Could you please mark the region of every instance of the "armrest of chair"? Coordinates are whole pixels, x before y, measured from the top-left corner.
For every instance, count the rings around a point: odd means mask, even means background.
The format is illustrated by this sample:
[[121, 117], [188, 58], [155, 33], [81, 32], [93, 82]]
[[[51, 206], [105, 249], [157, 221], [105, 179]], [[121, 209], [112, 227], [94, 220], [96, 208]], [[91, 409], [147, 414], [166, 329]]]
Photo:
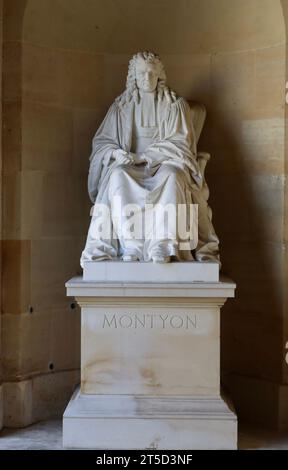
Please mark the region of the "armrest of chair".
[[200, 170], [203, 178], [204, 178], [205, 169], [208, 161], [209, 161], [211, 157], [209, 153], [204, 152], [200, 152], [198, 153], [197, 154], [197, 161], [199, 165]]

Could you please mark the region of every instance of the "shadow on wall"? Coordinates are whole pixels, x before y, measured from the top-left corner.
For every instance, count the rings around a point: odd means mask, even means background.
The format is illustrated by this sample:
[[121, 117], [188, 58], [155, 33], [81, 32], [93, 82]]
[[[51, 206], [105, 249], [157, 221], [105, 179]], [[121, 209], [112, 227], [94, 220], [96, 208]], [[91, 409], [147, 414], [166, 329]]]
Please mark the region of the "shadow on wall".
[[[281, 384], [281, 368], [283, 323], [282, 262], [282, 219], [283, 175], [265, 174], [257, 173], [249, 159], [250, 153], [241, 138], [241, 128], [243, 124], [243, 114], [236, 110], [231, 114], [221, 110], [222, 94], [217, 92], [208, 111], [206, 126], [199, 144], [199, 149], [211, 152], [212, 157], [207, 167], [207, 179], [210, 189], [210, 202], [213, 212], [213, 222], [221, 243], [220, 248], [222, 264], [222, 273], [233, 279], [237, 283], [236, 298], [228, 301], [222, 309], [221, 328], [221, 354], [222, 380], [232, 396], [240, 420], [277, 425], [278, 390], [268, 390], [264, 401], [265, 381]], [[254, 152], [262, 151], [255, 144]], [[279, 234], [279, 238], [273, 239], [274, 233]], [[221, 90], [220, 82], [216, 88]], [[263, 390], [260, 384], [263, 380]]]

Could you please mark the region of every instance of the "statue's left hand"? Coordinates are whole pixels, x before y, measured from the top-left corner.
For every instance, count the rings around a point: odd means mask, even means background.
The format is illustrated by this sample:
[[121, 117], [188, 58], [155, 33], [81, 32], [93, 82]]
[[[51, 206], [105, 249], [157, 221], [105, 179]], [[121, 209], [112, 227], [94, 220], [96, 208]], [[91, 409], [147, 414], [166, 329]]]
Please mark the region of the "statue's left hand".
[[122, 149], [117, 149], [113, 151], [113, 156], [117, 162], [119, 164], [132, 165], [134, 162], [133, 155], [127, 152]]
[[147, 161], [145, 155], [146, 154], [141, 154], [139, 155], [132, 153], [132, 157], [134, 162], [136, 165], [140, 164], [147, 163]]

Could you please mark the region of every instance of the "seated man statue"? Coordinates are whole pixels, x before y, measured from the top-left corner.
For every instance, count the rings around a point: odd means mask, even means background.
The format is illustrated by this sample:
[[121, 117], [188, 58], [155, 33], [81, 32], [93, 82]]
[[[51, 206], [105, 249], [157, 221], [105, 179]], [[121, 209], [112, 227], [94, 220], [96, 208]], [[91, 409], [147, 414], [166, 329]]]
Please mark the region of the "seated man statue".
[[[150, 261], [164, 263], [173, 260], [219, 261], [219, 242], [211, 221], [211, 210], [207, 204], [208, 194], [203, 168], [197, 155], [195, 131], [193, 126], [190, 106], [184, 98], [178, 96], [167, 87], [164, 67], [158, 55], [150, 52], [137, 53], [130, 61], [127, 80], [126, 89], [112, 104], [94, 137], [88, 180], [88, 191], [94, 206], [85, 248], [81, 257], [81, 267], [88, 259], [97, 261], [121, 259], [125, 261]], [[175, 230], [175, 223], [179, 218], [185, 222], [184, 234]], [[174, 217], [174, 221], [163, 212], [163, 208], [169, 208]], [[186, 209], [191, 206], [197, 207], [197, 221], [194, 212]], [[173, 212], [173, 208], [184, 207], [184, 211]], [[122, 207], [130, 210], [120, 210], [119, 201]], [[138, 230], [134, 228], [138, 223]]]

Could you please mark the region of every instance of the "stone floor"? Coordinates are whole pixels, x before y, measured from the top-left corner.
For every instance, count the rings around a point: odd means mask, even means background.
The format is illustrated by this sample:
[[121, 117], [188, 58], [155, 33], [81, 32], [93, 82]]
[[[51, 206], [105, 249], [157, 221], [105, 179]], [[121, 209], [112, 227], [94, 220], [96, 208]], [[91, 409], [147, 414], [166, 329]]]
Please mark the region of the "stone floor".
[[61, 420], [52, 420], [50, 421], [44, 421], [22, 429], [4, 429], [0, 434], [0, 450], [62, 450], [62, 424]]
[[[62, 424], [60, 420], [52, 420], [35, 424], [27, 428], [21, 429], [4, 429], [0, 434], [0, 450], [62, 450]], [[278, 434], [274, 432], [261, 430], [241, 430], [239, 433], [239, 449], [277, 449], [288, 450], [288, 433], [284, 434]]]

